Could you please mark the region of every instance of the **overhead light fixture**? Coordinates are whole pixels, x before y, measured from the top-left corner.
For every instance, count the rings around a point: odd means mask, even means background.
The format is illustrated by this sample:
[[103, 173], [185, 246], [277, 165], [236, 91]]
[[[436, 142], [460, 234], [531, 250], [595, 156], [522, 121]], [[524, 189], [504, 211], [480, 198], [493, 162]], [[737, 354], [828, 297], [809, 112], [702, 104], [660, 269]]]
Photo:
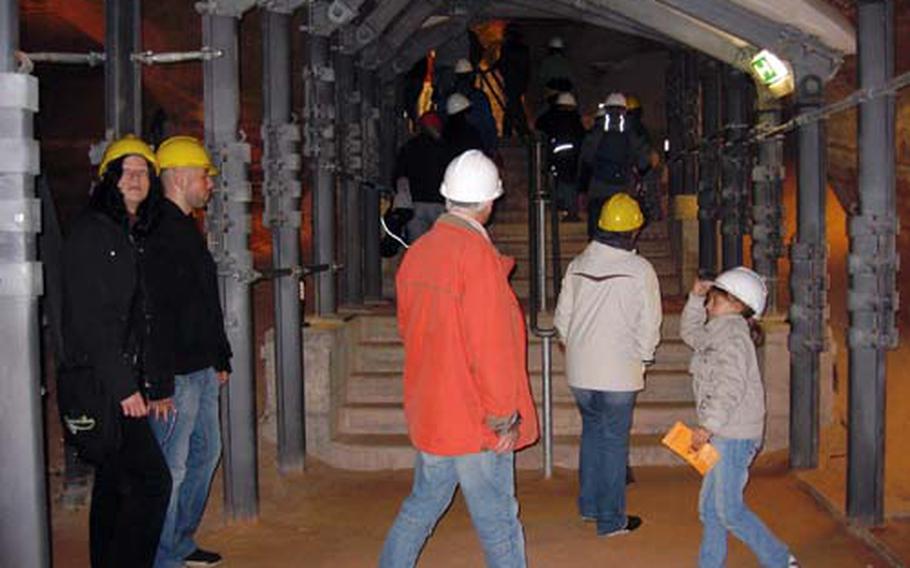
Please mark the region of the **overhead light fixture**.
[[751, 66], [753, 73], [762, 85], [766, 86], [775, 97], [783, 97], [794, 91], [794, 83], [793, 74], [789, 65], [774, 54], [767, 50], [762, 50], [755, 55], [751, 60]]

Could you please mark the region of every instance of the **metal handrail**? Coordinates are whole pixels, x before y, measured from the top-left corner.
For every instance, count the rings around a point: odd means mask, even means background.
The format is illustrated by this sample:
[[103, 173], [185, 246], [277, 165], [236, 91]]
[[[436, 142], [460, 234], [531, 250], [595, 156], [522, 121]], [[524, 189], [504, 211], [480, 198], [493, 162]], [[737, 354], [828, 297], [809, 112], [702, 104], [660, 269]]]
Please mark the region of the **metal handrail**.
[[544, 328], [539, 325], [539, 312], [546, 309], [547, 298], [546, 289], [546, 265], [545, 261], [546, 233], [545, 211], [547, 198], [543, 190], [542, 151], [542, 142], [538, 139], [529, 142], [529, 189], [528, 193], [529, 205], [530, 289], [530, 331], [542, 340], [542, 378], [543, 414], [542, 425], [543, 467], [544, 477], [548, 479], [552, 477], [553, 462], [552, 393], [552, 341], [557, 332], [553, 326]]

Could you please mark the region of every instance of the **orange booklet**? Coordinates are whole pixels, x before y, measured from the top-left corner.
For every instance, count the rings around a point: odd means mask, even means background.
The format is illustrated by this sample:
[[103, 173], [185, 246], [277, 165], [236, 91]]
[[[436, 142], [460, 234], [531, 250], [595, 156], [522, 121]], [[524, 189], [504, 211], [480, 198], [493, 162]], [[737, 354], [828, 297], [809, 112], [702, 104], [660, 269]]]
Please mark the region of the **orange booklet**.
[[705, 475], [717, 462], [720, 456], [717, 451], [710, 443], [706, 444], [697, 452], [691, 449], [693, 431], [679, 420], [674, 425], [662, 439], [662, 443], [696, 469], [701, 475]]

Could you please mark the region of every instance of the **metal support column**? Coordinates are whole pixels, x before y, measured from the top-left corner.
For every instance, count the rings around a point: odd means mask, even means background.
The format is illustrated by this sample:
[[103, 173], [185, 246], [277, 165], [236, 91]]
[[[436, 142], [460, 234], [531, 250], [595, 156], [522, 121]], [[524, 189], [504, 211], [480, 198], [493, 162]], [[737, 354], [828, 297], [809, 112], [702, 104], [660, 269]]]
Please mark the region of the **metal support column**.
[[252, 268], [252, 256], [249, 248], [251, 187], [248, 178], [250, 147], [238, 136], [239, 118], [239, 85], [238, 14], [221, 14], [216, 4], [201, 5], [204, 46], [222, 51], [224, 56], [203, 62], [206, 141], [220, 170], [206, 219], [209, 244], [218, 267], [226, 331], [233, 351], [231, 379], [222, 391], [222, 428], [224, 440], [223, 468], [224, 472], [225, 509], [233, 519], [252, 519], [258, 514], [258, 479], [251, 284], [255, 277]]
[[703, 142], [699, 159], [699, 179], [698, 194], [699, 216], [699, 276], [703, 278], [711, 278], [716, 275], [718, 266], [717, 251], [717, 240], [719, 159], [716, 140], [719, 135], [721, 106], [721, 86], [718, 61], [709, 60], [702, 66], [702, 136]]
[[[859, 168], [860, 214], [852, 218], [849, 225], [850, 238], [848, 307], [850, 311], [849, 352], [849, 418], [847, 488], [847, 512], [849, 517], [865, 525], [881, 524], [884, 519], [884, 481], [886, 406], [886, 352], [899, 344], [894, 312], [898, 307], [896, 238], [897, 234], [894, 143], [895, 129], [894, 95], [889, 94], [862, 102], [859, 112]], [[859, 86], [863, 89], [879, 88], [892, 78], [894, 70], [894, 11], [892, 0], [865, 0], [858, 3]]]
[[[336, 190], [335, 169], [335, 114], [334, 87], [335, 75], [330, 52], [330, 41], [328, 37], [320, 36], [311, 32], [306, 34], [306, 44], [307, 64], [304, 69], [305, 95], [304, 156], [308, 158], [308, 171], [313, 189], [312, 219], [313, 227], [313, 264], [335, 265], [335, 241]], [[316, 313], [321, 314], [330, 314], [336, 311], [335, 271], [326, 271], [316, 275]]]
[[[682, 111], [680, 117], [682, 121], [682, 139], [684, 148], [693, 149], [697, 147], [699, 139], [699, 105], [698, 58], [693, 52], [685, 52], [681, 66], [682, 71], [681, 94]], [[680, 193], [686, 195], [695, 195], [698, 190], [698, 160], [696, 154], [687, 152], [683, 160], [682, 172], [683, 178], [680, 188]]]
[[[783, 161], [783, 140], [779, 137], [771, 137], [761, 142], [758, 148], [757, 161], [752, 170], [753, 191], [752, 226], [752, 257], [755, 270], [766, 279], [768, 290], [767, 313], [776, 313], [778, 309], [778, 260], [782, 254], [783, 246], [781, 231], [783, 220], [783, 213], [781, 204], [783, 180], [785, 176], [785, 167]], [[759, 129], [777, 126], [781, 121], [781, 108], [779, 102], [769, 95], [759, 101], [757, 112], [757, 125]]]
[[263, 151], [262, 157], [264, 209], [263, 224], [272, 230], [273, 266], [277, 276], [273, 281], [277, 409], [278, 469], [283, 473], [303, 470], [305, 458], [305, 433], [300, 288], [300, 204], [301, 184], [299, 178], [301, 159], [298, 148], [301, 137], [299, 124], [292, 122], [291, 79], [291, 35], [292, 17], [289, 12], [266, 10], [261, 13], [263, 46], [263, 124], [262, 129]]
[[[826, 134], [823, 120], [802, 125], [797, 129], [798, 161], [797, 234], [791, 246], [791, 300], [790, 313], [791, 331], [789, 340], [791, 389], [790, 408], [790, 466], [796, 469], [815, 468], [818, 460], [819, 422], [819, 387], [820, 353], [825, 350], [827, 286], [826, 201]], [[817, 110], [823, 103], [823, 82], [818, 76], [797, 74], [797, 110], [800, 114]]]
[[357, 84], [353, 55], [341, 52], [335, 55], [337, 121], [339, 137], [337, 141], [338, 147], [339, 165], [341, 169], [340, 231], [342, 239], [344, 264], [341, 281], [340, 304], [359, 305], [363, 303], [363, 226], [361, 206], [362, 161], [361, 96]]
[[141, 52], [141, 0], [105, 0], [105, 7], [105, 56], [106, 127], [108, 139], [113, 140], [130, 133], [140, 135], [142, 131], [141, 71], [140, 64], [131, 59], [131, 54]]
[[[367, 181], [381, 184], [386, 181], [380, 176], [380, 143], [379, 134], [378, 83], [375, 72], [361, 67], [359, 71], [360, 90], [362, 94], [362, 103], [361, 116], [363, 140], [362, 144], [363, 166], [363, 174]], [[368, 190], [362, 194], [363, 205], [364, 279], [364, 295], [366, 301], [379, 301], [382, 297], [382, 283], [380, 241], [380, 205], [378, 191]]]
[[37, 234], [40, 230], [41, 214], [40, 202], [35, 196], [34, 177], [40, 172], [39, 145], [33, 138], [33, 115], [38, 111], [38, 82], [34, 76], [16, 73], [14, 54], [19, 42], [19, 1], [0, 0], [0, 357], [0, 488], [0, 566], [50, 567], [51, 556], [48, 519], [48, 504], [44, 440], [38, 308], [38, 297], [42, 292], [42, 271], [37, 259]]
[[726, 270], [743, 264], [743, 237], [747, 220], [745, 214], [747, 167], [747, 151], [740, 143], [745, 137], [748, 126], [746, 122], [746, 76], [740, 71], [728, 66], [723, 78], [725, 98], [724, 105], [724, 116], [725, 142], [732, 145], [727, 145], [721, 154], [722, 177], [720, 194], [721, 198], [722, 268]]

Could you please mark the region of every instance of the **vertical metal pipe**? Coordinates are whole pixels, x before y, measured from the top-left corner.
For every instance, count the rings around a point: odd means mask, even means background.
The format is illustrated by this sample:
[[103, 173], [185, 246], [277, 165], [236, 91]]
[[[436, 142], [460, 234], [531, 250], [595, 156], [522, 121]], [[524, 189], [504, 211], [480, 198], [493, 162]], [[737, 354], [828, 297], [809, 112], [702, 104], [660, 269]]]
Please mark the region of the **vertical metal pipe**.
[[218, 267], [227, 335], [233, 350], [232, 366], [234, 371], [222, 393], [222, 428], [224, 439], [223, 469], [224, 473], [225, 509], [233, 519], [250, 519], [258, 515], [258, 475], [251, 297], [252, 257], [249, 247], [251, 190], [247, 170], [250, 159], [250, 146], [239, 139], [239, 81], [238, 18], [204, 10], [202, 20], [204, 45], [223, 52], [223, 56], [203, 63], [206, 141], [220, 169], [206, 219], [209, 244]]
[[668, 164], [669, 172], [669, 192], [671, 197], [683, 193], [683, 185], [685, 181], [685, 165], [686, 159], [684, 153], [686, 143], [683, 110], [685, 103], [683, 94], [684, 84], [685, 62], [685, 52], [678, 50], [671, 53], [671, 62], [667, 69], [666, 80], [666, 105], [668, 136], [672, 158]]
[[340, 185], [341, 193], [340, 231], [342, 236], [344, 267], [342, 274], [340, 303], [351, 305], [363, 304], [363, 251], [362, 236], [363, 232], [361, 204], [362, 159], [361, 152], [362, 148], [360, 114], [360, 93], [357, 89], [353, 55], [341, 52], [335, 55], [336, 85], [336, 107], [338, 111], [338, 148], [339, 162], [342, 172]]
[[272, 239], [273, 267], [277, 270], [290, 269], [290, 273], [273, 280], [277, 409], [278, 469], [283, 473], [302, 470], [305, 462], [305, 436], [303, 370], [301, 347], [301, 308], [299, 292], [300, 277], [297, 269], [300, 265], [300, 183], [299, 179], [300, 159], [297, 146], [300, 139], [299, 125], [292, 123], [291, 78], [291, 14], [267, 10], [262, 12], [263, 64], [263, 192], [265, 199], [264, 225], [271, 228]]
[[552, 386], [552, 336], [545, 334], [542, 338], [542, 371], [543, 435], [544, 477], [549, 480], [552, 476], [553, 464], [553, 433]]
[[[366, 301], [379, 301], [382, 297], [382, 284], [380, 242], [380, 205], [378, 191], [368, 190], [362, 193], [363, 207], [363, 218], [364, 296]], [[380, 158], [379, 119], [379, 111], [377, 107], [378, 89], [375, 72], [360, 67], [360, 88], [362, 95], [362, 104], [361, 115], [363, 138], [363, 167], [366, 180], [376, 183], [381, 181]]]
[[131, 54], [141, 51], [141, 0], [105, 0], [106, 41], [105, 46], [105, 54], [106, 126], [111, 139], [116, 139], [128, 133], [142, 135], [141, 69], [139, 64], [131, 60]]
[[718, 183], [719, 168], [716, 141], [720, 128], [721, 92], [719, 65], [716, 61], [710, 60], [703, 65], [702, 79], [702, 152], [699, 157], [699, 177], [698, 194], [699, 216], [699, 276], [705, 278], [713, 277], [717, 273], [718, 261], [717, 257]]
[[[783, 161], [783, 140], [778, 137], [764, 140], [758, 147], [757, 161], [752, 171], [754, 201], [752, 211], [753, 224], [752, 233], [752, 256], [755, 270], [765, 278], [768, 286], [768, 297], [766, 313], [778, 313], [778, 260], [781, 255], [783, 246], [781, 228], [783, 222], [781, 203], [783, 179], [785, 175], [785, 169]], [[781, 110], [780, 103], [769, 96], [759, 102], [757, 121], [759, 128], [766, 128], [778, 125], [781, 121]]]
[[[849, 415], [847, 493], [847, 512], [849, 517], [865, 525], [881, 524], [884, 519], [884, 481], [886, 401], [886, 350], [897, 346], [898, 339], [895, 318], [897, 303], [896, 276], [897, 271], [894, 124], [894, 94], [889, 94], [862, 103], [859, 112], [859, 164], [860, 214], [850, 220], [849, 292], [848, 305], [851, 316], [849, 338]], [[859, 85], [863, 90], [880, 87], [893, 77], [894, 70], [894, 13], [892, 0], [870, 0], [858, 2]]]
[[37, 233], [40, 228], [40, 201], [35, 198], [34, 178], [39, 172], [39, 147], [33, 136], [33, 115], [38, 109], [38, 83], [34, 76], [16, 73], [14, 53], [18, 46], [19, 16], [16, 0], [0, 0], [0, 92], [5, 93], [0, 99], [0, 198], [8, 212], [0, 223], [0, 371], [0, 488], [0, 566], [50, 567], [51, 555], [47, 506], [46, 473], [39, 348], [38, 296], [43, 292], [41, 266], [37, 261]]
[[739, 145], [746, 133], [745, 114], [745, 75], [740, 71], [728, 66], [724, 78], [724, 90], [725, 94], [724, 111], [726, 136], [724, 141], [733, 145], [725, 147], [722, 153], [722, 183], [721, 194], [723, 215], [721, 223], [722, 243], [722, 268], [726, 270], [743, 264], [743, 241], [744, 227], [743, 208], [746, 166], [743, 148]]
[[535, 158], [534, 162], [537, 166], [535, 170], [535, 209], [530, 213], [536, 215], [537, 231], [530, 237], [536, 239], [537, 246], [536, 273], [531, 274], [531, 278], [536, 279], [538, 295], [538, 310], [543, 312], [547, 310], [546, 247], [546, 206], [543, 194], [544, 185], [543, 158], [543, 144], [538, 140], [535, 146]]
[[[796, 469], [815, 468], [818, 461], [819, 421], [819, 384], [820, 354], [825, 348], [827, 286], [826, 201], [826, 152], [824, 123], [819, 121], [800, 126], [797, 131], [798, 143], [798, 186], [797, 209], [798, 225], [795, 241], [791, 246], [791, 304], [790, 311], [791, 331], [789, 340], [791, 389], [790, 412], [790, 466]], [[798, 76], [797, 106], [800, 113], [815, 111], [823, 104], [823, 82], [818, 76]]]
[[[682, 72], [681, 91], [682, 113], [681, 136], [684, 148], [691, 149], [697, 146], [699, 138], [698, 128], [700, 119], [698, 102], [699, 96], [698, 58], [693, 52], [686, 52], [683, 57], [681, 68]], [[683, 160], [683, 164], [680, 170], [683, 176], [680, 188], [681, 194], [694, 195], [698, 190], [698, 157], [693, 153], [687, 153]]]
[[[335, 114], [334, 88], [335, 75], [330, 52], [330, 38], [309, 33], [306, 37], [306, 51], [308, 55], [308, 65], [305, 69], [304, 79], [307, 84], [305, 105], [306, 127], [305, 155], [309, 158], [309, 172], [312, 178], [313, 196], [313, 260], [315, 264], [335, 265], [335, 190]], [[333, 271], [325, 271], [316, 275], [316, 312], [322, 315], [336, 312], [335, 276]]]

